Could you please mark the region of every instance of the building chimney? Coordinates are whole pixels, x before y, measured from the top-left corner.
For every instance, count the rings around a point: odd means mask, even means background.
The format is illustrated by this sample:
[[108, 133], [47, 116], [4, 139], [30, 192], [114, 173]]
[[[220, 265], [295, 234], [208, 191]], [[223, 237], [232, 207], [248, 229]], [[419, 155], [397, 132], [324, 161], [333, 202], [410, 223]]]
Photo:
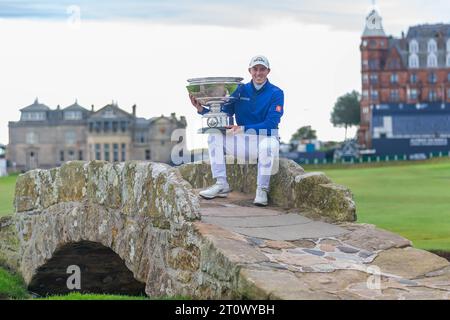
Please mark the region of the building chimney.
[[94, 105], [92, 103], [91, 108], [91, 112], [94, 112]]
[[132, 113], [135, 118], [136, 116], [136, 105], [135, 103], [132, 107]]

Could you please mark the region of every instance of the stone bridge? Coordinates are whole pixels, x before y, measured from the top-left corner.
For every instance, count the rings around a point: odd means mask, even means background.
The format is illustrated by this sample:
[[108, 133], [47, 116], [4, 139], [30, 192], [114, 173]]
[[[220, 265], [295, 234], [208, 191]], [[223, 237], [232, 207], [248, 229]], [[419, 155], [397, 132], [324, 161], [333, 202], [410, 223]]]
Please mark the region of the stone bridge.
[[187, 164], [177, 168], [150, 162], [127, 162], [118, 164], [96, 161], [88, 162], [70, 162], [51, 170], [34, 170], [19, 176], [16, 185], [15, 205], [16, 211], [13, 216], [0, 219], [0, 264], [20, 273], [31, 291], [40, 295], [67, 293], [68, 267], [77, 266], [81, 273], [81, 292], [132, 294], [146, 294], [150, 296], [184, 295], [196, 298], [303, 299], [396, 299], [431, 298], [448, 299], [450, 295], [450, 267], [446, 260], [425, 251], [413, 248], [408, 240], [370, 225], [355, 223], [356, 211], [351, 192], [347, 188], [334, 184], [323, 173], [307, 173], [292, 161], [280, 159], [280, 170], [271, 180], [270, 205], [266, 208], [255, 208], [251, 203], [255, 189], [256, 165], [229, 164], [227, 170], [233, 191], [229, 198], [206, 201], [197, 196], [198, 189], [213, 182], [208, 163]]

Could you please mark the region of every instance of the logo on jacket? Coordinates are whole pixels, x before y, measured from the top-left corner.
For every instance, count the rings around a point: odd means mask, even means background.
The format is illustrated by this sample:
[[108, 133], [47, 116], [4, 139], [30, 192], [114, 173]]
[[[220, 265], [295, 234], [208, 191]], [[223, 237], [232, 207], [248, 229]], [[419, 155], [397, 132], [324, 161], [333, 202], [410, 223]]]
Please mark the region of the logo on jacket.
[[277, 108], [275, 109], [277, 112], [281, 112], [282, 110], [282, 106], [279, 105], [275, 107]]

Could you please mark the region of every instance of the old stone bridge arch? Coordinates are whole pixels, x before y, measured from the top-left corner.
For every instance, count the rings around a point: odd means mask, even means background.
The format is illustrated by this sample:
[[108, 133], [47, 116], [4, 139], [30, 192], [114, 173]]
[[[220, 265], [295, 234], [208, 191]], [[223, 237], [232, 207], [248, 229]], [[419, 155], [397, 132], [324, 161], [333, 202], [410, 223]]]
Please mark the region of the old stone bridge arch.
[[[30, 289], [43, 293], [62, 293], [66, 291], [67, 267], [75, 265], [81, 268], [81, 290], [89, 291], [137, 294], [144, 291], [149, 296], [184, 295], [199, 298], [236, 298], [253, 296], [252, 282], [245, 281], [241, 267], [247, 266], [261, 267], [257, 264], [268, 260], [264, 255], [251, 253], [253, 249], [236, 241], [235, 236], [214, 226], [206, 227], [200, 220], [200, 203], [194, 189], [206, 186], [212, 182], [209, 165], [205, 163], [188, 164], [175, 168], [160, 163], [144, 162], [129, 162], [114, 164], [101, 161], [84, 162], [74, 161], [50, 170], [34, 170], [19, 176], [16, 185], [15, 206], [16, 212], [13, 217], [0, 220], [0, 239], [7, 239], [0, 244], [0, 263], [20, 272]], [[280, 171], [271, 181], [271, 201], [282, 207], [306, 209], [311, 215], [319, 215], [326, 221], [339, 222], [356, 220], [355, 207], [350, 190], [333, 183], [321, 173], [306, 174], [302, 168], [291, 161], [280, 159]], [[228, 170], [230, 182], [235, 191], [254, 192], [257, 166], [230, 164]]]
[[[83, 286], [83, 272], [88, 277], [95, 276], [95, 260], [101, 260], [100, 265], [107, 268], [112, 263], [117, 263], [116, 255], [121, 259], [136, 281], [143, 284], [146, 293], [152, 296], [178, 294], [195, 295], [196, 290], [186, 284], [199, 276], [200, 241], [191, 222], [199, 218], [199, 207], [197, 198], [189, 185], [177, 171], [163, 164], [144, 162], [131, 162], [116, 164], [94, 161], [89, 163], [71, 162], [53, 170], [34, 170], [20, 176], [17, 181], [15, 202], [16, 210], [15, 221], [19, 242], [20, 271], [26, 283], [36, 288], [52, 267], [49, 263], [55, 260], [54, 254], [59, 252], [61, 265], [66, 259], [67, 264], [80, 264]], [[121, 268], [123, 275], [110, 278], [106, 275], [98, 275], [103, 283], [120, 284], [130, 278]], [[69, 266], [63, 265], [53, 277], [53, 281], [59, 280], [64, 288], [67, 281], [61, 281], [61, 271]], [[92, 254], [91, 259], [82, 259], [85, 254]], [[45, 284], [49, 287], [51, 279], [47, 279]]]

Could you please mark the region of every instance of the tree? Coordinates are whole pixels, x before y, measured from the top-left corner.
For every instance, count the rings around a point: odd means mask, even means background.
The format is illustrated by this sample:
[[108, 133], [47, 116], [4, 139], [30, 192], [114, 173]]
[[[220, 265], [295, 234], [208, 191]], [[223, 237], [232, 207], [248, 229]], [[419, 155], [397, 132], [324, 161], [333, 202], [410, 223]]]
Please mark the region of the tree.
[[331, 116], [330, 120], [335, 127], [345, 127], [345, 141], [347, 138], [347, 128], [356, 125], [360, 125], [360, 95], [356, 90], [339, 97], [337, 101], [334, 106]]
[[292, 135], [290, 142], [296, 141], [304, 139], [317, 139], [316, 131], [311, 128], [311, 126], [304, 126], [300, 128]]

